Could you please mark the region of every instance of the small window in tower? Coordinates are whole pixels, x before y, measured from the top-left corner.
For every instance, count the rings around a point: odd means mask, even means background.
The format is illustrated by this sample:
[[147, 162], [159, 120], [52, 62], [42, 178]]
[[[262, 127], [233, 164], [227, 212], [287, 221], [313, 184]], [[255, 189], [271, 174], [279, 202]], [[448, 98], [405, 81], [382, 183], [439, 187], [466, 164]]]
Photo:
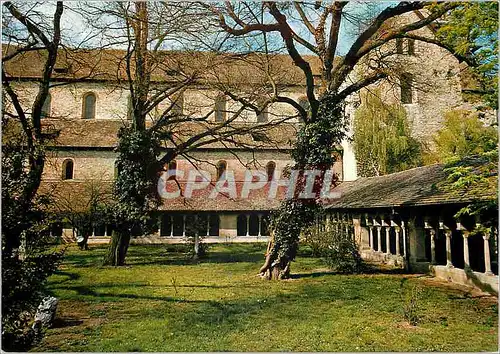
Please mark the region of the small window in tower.
[[219, 161], [216, 166], [217, 170], [217, 180], [225, 179], [225, 173], [227, 168], [227, 164], [226, 161], [221, 160], [223, 161]]
[[396, 53], [399, 54], [403, 54], [403, 38], [396, 38]]
[[63, 180], [69, 180], [73, 179], [74, 171], [74, 164], [72, 160], [68, 159], [63, 162]]
[[405, 104], [409, 104], [413, 103], [412, 90], [413, 79], [411, 74], [406, 73], [401, 75], [400, 79], [401, 97], [401, 103]]
[[46, 98], [42, 107], [41, 118], [45, 118], [50, 117], [51, 107], [51, 97], [50, 93], [49, 93]]
[[415, 40], [411, 38], [409, 38], [407, 42], [407, 54], [410, 55], [415, 55]]
[[83, 100], [83, 119], [94, 119], [95, 117], [96, 100], [96, 96], [95, 94], [91, 92], [84, 95]]
[[274, 174], [276, 166], [276, 165], [273, 161], [269, 161], [266, 166], [267, 180], [270, 181], [273, 179]]
[[216, 98], [215, 105], [215, 121], [218, 122], [224, 122], [226, 119], [226, 100], [224, 96], [220, 96]]

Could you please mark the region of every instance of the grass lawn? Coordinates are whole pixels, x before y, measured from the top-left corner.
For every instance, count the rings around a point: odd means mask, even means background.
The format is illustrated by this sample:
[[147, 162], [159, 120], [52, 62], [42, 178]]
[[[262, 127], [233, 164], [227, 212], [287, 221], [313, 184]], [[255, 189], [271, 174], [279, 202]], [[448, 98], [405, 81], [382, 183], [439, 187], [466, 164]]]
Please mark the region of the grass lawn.
[[479, 297], [424, 277], [410, 277], [407, 286], [419, 285], [422, 289], [419, 305], [420, 322], [416, 327], [407, 324], [403, 316], [400, 283], [404, 275], [394, 274], [352, 275], [347, 276], [328, 273], [321, 261], [302, 252], [292, 266], [293, 280], [271, 282], [255, 276], [263, 259], [266, 244], [211, 245], [208, 258], [199, 263], [191, 262], [174, 246], [130, 246], [127, 262], [129, 266], [121, 268], [100, 266], [105, 248], [95, 248], [87, 252], [70, 248], [58, 273], [49, 279], [49, 288], [60, 300], [55, 326], [47, 331], [46, 336], [35, 351], [313, 351], [498, 351], [498, 331], [497, 298]]

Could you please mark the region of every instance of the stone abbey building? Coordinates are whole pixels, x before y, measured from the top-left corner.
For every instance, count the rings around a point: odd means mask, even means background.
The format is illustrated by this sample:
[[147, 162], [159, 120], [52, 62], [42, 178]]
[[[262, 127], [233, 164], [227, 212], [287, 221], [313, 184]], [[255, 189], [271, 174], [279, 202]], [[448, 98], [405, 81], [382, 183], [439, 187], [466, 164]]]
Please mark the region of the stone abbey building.
[[[109, 191], [115, 176], [115, 162], [118, 130], [123, 125], [129, 124], [129, 91], [117, 61], [121, 51], [109, 50], [96, 52], [88, 51], [71, 55], [61, 55], [56, 66], [49, 98], [44, 106], [43, 126], [49, 131], [56, 131], [58, 136], [51, 146], [43, 177], [42, 190], [52, 191], [71, 204], [87, 193], [89, 185], [98, 184]], [[194, 168], [211, 172], [213, 184], [225, 173], [233, 173], [239, 196], [247, 168], [264, 171], [270, 182], [291, 163], [290, 150], [301, 123], [291, 107], [280, 103], [269, 104], [261, 113], [247, 111], [231, 124], [250, 127], [275, 121], [263, 135], [246, 134], [234, 139], [232, 143], [214, 142], [200, 146], [188, 156], [180, 156], [164, 168], [179, 171], [174, 180], [166, 181], [183, 189], [190, 171]], [[404, 70], [399, 83], [379, 82], [368, 89], [378, 89], [386, 102], [401, 102], [407, 111], [413, 134], [418, 139], [427, 141], [441, 126], [445, 112], [455, 109], [474, 107], [464, 100], [460, 63], [444, 50], [434, 45], [404, 39], [391, 43]], [[283, 197], [283, 189], [277, 189], [276, 198], [269, 198], [269, 185], [261, 190], [251, 192], [247, 198], [233, 198], [222, 195], [212, 199], [201, 193], [189, 199], [182, 197], [164, 200], [158, 211], [158, 231], [151, 235], [137, 235], [133, 242], [178, 242], [191, 231], [189, 225], [200, 222], [207, 227], [200, 234], [206, 242], [234, 241], [247, 242], [268, 239], [267, 217], [270, 211], [276, 208]], [[394, 259], [413, 263], [424, 262], [446, 262], [447, 243], [431, 250], [431, 237], [414, 235], [413, 241], [396, 232], [396, 227], [405, 230], [404, 222], [386, 217], [368, 204], [358, 205], [343, 204], [342, 196], [339, 201], [331, 203], [331, 222], [345, 222], [366, 251], [378, 251], [374, 255], [393, 254]], [[230, 113], [238, 109], [238, 102], [218, 92], [214, 85], [206, 82], [190, 86], [176, 97], [175, 107], [179, 115], [209, 115], [207, 124], [224, 122]], [[41, 71], [41, 53], [30, 52], [6, 64], [6, 70], [17, 88], [23, 92], [28, 107], [35, 90]], [[340, 182], [339, 191], [344, 192], [360, 183], [356, 171], [356, 159], [349, 135], [335, 150], [338, 158], [333, 170]], [[303, 76], [286, 55], [277, 55], [272, 59], [281, 73], [281, 94], [299, 101], [304, 94]], [[254, 73], [245, 63], [224, 69], [233, 74], [234, 85], [253, 85]], [[184, 122], [173, 128], [172, 134], [179, 139], [187, 139], [207, 126], [194, 122]], [[90, 242], [107, 242], [113, 226], [104, 224], [95, 226]], [[447, 232], [441, 221], [422, 217], [418, 224], [419, 229]], [[354, 112], [360, 101], [359, 93], [348, 98], [345, 114], [351, 123]], [[175, 72], [164, 71], [153, 78], [156, 84], [168, 84]], [[399, 240], [389, 243], [382, 235], [374, 236], [373, 232], [382, 232], [379, 227], [392, 226], [389, 237]], [[60, 225], [59, 230], [53, 230], [67, 238], [73, 238], [76, 232], [67, 225]], [[379, 206], [389, 215], [395, 205], [387, 203]], [[170, 53], [180, 61], [189, 59], [182, 53]], [[311, 61], [315, 75], [320, 73], [319, 63]], [[93, 62], [92, 70], [83, 68], [82, 62]], [[484, 267], [484, 258], [482, 271], [489, 273], [492, 268]], [[152, 111], [149, 124], [156, 119]], [[166, 100], [165, 105], [174, 103]], [[99, 57], [107, 60], [94, 60]]]

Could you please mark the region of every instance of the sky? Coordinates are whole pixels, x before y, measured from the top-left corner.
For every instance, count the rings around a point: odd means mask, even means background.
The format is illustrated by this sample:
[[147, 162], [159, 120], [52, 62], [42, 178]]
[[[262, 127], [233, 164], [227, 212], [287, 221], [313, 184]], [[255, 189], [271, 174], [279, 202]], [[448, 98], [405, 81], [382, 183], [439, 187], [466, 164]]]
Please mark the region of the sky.
[[[384, 8], [398, 2], [372, 1], [374, 2], [360, 1], [351, 1], [344, 9], [350, 16], [345, 17], [341, 28], [337, 54], [342, 55], [346, 53], [356, 37], [360, 24], [356, 21], [356, 17], [368, 14], [375, 14]], [[63, 36], [66, 38], [66, 42], [71, 41], [73, 45], [80, 43], [93, 34], [90, 27], [77, 11], [80, 8], [86, 3], [83, 1], [66, 1], [62, 19]], [[301, 22], [289, 18], [289, 22], [294, 30], [304, 38], [313, 42], [312, 36]], [[41, 2], [32, 9], [46, 15], [48, 18], [52, 17], [55, 7], [55, 2]], [[176, 41], [167, 41], [164, 49], [181, 49], [180, 44]], [[270, 41], [274, 41], [276, 45], [282, 47], [282, 40], [278, 34], [270, 35]], [[100, 42], [98, 37], [85, 41], [85, 46], [98, 46]], [[297, 49], [303, 54], [311, 54], [308, 49], [297, 44]], [[93, 6], [99, 5], [100, 1], [92, 1]], [[125, 48], [125, 44], [113, 46], [120, 48]], [[314, 18], [311, 12], [307, 14], [312, 18]], [[283, 47], [279, 50], [284, 51]]]

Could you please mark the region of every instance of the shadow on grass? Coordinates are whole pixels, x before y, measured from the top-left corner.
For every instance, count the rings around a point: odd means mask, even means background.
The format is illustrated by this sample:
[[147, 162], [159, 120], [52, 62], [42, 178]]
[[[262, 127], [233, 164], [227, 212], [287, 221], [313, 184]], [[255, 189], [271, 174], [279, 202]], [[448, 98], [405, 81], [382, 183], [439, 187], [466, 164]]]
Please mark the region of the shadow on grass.
[[[144, 294], [111, 293], [107, 292], [100, 292], [88, 286], [71, 286], [67, 287], [59, 287], [65, 290], [74, 291], [80, 296], [93, 297], [97, 298], [101, 301], [119, 301], [123, 299], [129, 299], [150, 300], [170, 302], [179, 303], [203, 303], [207, 300], [190, 300], [183, 298], [179, 297], [161, 296], [156, 296]], [[130, 287], [130, 284], [126, 284], [122, 287]], [[50, 290], [59, 288], [55, 287]]]
[[56, 270], [54, 273], [54, 275], [64, 276], [67, 278], [57, 281], [50, 281], [50, 284], [53, 285], [65, 283], [69, 281], [72, 281], [77, 280], [81, 278], [81, 275], [76, 273], [60, 270]]
[[311, 278], [315, 278], [323, 276], [331, 275], [335, 275], [338, 274], [332, 271], [323, 271], [321, 272], [302, 273], [292, 274], [290, 275], [290, 279], [294, 279]]
[[[130, 247], [126, 260], [126, 265], [130, 266], [139, 265], [172, 265], [176, 266], [189, 265], [195, 265], [201, 263], [234, 263], [245, 262], [252, 263], [264, 261], [265, 244], [218, 244], [215, 246], [209, 245], [208, 256], [198, 259], [194, 259], [186, 253], [190, 250], [186, 245], [181, 244], [177, 245], [134, 245]], [[103, 266], [104, 255], [106, 251], [106, 247], [97, 247], [87, 251], [81, 251], [66, 257], [65, 262], [68, 265], [84, 268], [89, 267], [99, 267]], [[216, 251], [211, 249], [216, 247]]]
[[83, 320], [80, 320], [72, 318], [62, 317], [63, 318], [56, 317], [53, 322], [52, 328], [61, 328], [77, 326], [81, 325], [83, 322]]

